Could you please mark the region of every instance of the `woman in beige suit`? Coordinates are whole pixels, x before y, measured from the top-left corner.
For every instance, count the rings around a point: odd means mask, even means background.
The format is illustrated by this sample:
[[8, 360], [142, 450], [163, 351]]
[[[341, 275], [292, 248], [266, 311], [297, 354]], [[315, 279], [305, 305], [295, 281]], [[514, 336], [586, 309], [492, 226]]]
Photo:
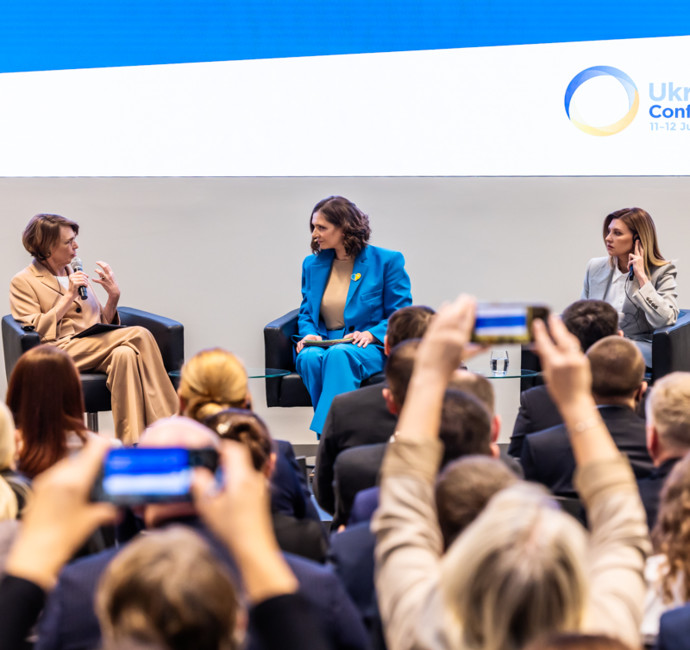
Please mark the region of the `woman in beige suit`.
[[[107, 384], [112, 394], [113, 416], [117, 435], [126, 445], [135, 443], [143, 429], [157, 419], [176, 413], [177, 398], [164, 366], [157, 344], [149, 331], [140, 327], [128, 327], [81, 338], [74, 337], [97, 323], [120, 324], [117, 309], [120, 290], [110, 266], [102, 261], [97, 262], [98, 279], [92, 281], [102, 286], [107, 295], [106, 305], [102, 306], [95, 295], [89, 276], [81, 270], [73, 270], [69, 265], [76, 256], [79, 225], [59, 215], [39, 214], [32, 218], [24, 231], [22, 240], [25, 248], [34, 258], [31, 264], [12, 278], [10, 289], [11, 312], [14, 318], [26, 326], [33, 327], [43, 342], [55, 345], [69, 353], [79, 370], [97, 370], [107, 373]], [[80, 288], [86, 288], [86, 296], [80, 296]]]

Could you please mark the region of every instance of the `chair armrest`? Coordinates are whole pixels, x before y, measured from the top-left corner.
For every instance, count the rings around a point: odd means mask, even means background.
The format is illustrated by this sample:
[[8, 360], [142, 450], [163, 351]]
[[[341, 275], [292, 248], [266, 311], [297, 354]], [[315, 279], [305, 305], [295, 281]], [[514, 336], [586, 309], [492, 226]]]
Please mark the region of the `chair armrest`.
[[128, 307], [118, 307], [121, 324], [128, 326], [141, 326], [151, 331], [158, 344], [165, 367], [168, 372], [181, 369], [184, 362], [184, 326], [179, 322], [172, 319], [148, 312]]
[[289, 370], [295, 370], [294, 357], [294, 346], [291, 336], [297, 334], [299, 309], [295, 309], [267, 324], [264, 329], [265, 357], [265, 367]]
[[24, 330], [22, 324], [14, 319], [11, 315], [7, 315], [2, 318], [2, 336], [6, 375], [8, 379], [20, 356], [28, 350], [40, 344], [40, 337], [38, 333], [32, 329], [30, 330]]
[[653, 363], [652, 374], [652, 380], [654, 381], [673, 371], [690, 371], [690, 310], [680, 310], [678, 319], [674, 325], [659, 329], [654, 331], [652, 341], [652, 359]]

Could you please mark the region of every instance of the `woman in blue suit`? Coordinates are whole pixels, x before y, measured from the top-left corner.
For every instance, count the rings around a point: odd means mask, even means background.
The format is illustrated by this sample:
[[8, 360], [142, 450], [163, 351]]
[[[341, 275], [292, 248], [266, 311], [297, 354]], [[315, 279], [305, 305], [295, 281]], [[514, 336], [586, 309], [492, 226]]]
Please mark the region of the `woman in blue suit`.
[[[298, 323], [300, 340], [296, 347], [296, 367], [310, 394], [315, 411], [310, 428], [320, 436], [333, 396], [358, 388], [364, 379], [382, 370], [384, 362], [383, 341], [386, 333], [388, 317], [395, 311], [411, 304], [410, 282], [401, 253], [369, 245], [370, 230], [368, 217], [352, 202], [342, 197], [332, 196], [319, 202], [313, 209], [310, 221], [312, 254], [304, 260], [302, 271], [302, 299]], [[351, 342], [325, 347], [305, 345], [308, 341], [319, 341], [340, 338], [351, 338]]]

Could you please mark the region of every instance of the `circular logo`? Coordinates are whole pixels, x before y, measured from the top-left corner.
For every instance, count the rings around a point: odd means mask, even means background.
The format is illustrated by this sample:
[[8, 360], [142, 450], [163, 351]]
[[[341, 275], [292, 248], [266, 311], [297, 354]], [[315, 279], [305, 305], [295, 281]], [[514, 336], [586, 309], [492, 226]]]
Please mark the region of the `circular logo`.
[[[606, 66], [595, 66], [586, 69], [577, 74], [571, 81], [566, 90], [565, 97], [565, 108], [567, 116], [575, 126], [586, 133], [599, 136], [609, 136], [620, 132], [630, 124], [636, 115], [639, 105], [639, 95], [635, 84], [629, 76], [617, 68]], [[626, 114], [620, 119], [613, 123], [606, 126], [594, 126], [586, 123], [577, 112], [575, 106], [571, 107], [571, 101], [578, 88], [591, 79], [600, 76], [612, 77], [621, 84], [626, 93], [628, 101], [628, 109]]]

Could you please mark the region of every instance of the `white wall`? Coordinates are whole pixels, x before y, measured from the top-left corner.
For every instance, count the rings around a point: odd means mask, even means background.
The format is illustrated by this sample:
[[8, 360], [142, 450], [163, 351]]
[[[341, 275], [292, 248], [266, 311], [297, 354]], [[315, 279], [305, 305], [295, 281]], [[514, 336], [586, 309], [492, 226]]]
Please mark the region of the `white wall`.
[[[690, 221], [686, 216], [690, 177], [674, 177], [460, 178], [455, 177], [349, 178], [11, 178], [0, 179], [0, 214], [3, 226], [0, 261], [1, 275], [6, 282], [30, 261], [21, 244], [21, 231], [30, 217], [37, 212], [57, 212], [77, 221], [81, 225], [80, 253], [88, 273], [101, 258], [111, 263], [122, 289], [122, 304], [163, 314], [184, 322], [187, 358], [205, 347], [219, 345], [238, 353], [248, 366], [263, 366], [263, 326], [273, 318], [300, 305], [300, 262], [309, 252], [308, 222], [312, 206], [323, 196], [342, 193], [371, 215], [372, 243], [404, 252], [415, 302], [434, 306], [464, 290], [484, 299], [545, 301], [558, 311], [579, 297], [585, 264], [590, 257], [604, 254], [600, 226], [608, 211], [637, 204], [650, 212], [657, 223], [663, 255], [677, 260], [681, 307], [688, 305], [688, 267], [684, 250], [690, 240]], [[262, 381], [251, 381], [257, 410], [267, 418], [275, 434], [303, 443], [315, 441], [308, 429], [310, 409], [266, 409]], [[506, 429], [511, 429], [517, 402], [515, 385], [500, 400]], [[1, 374], [0, 394], [4, 396], [7, 381]]]

